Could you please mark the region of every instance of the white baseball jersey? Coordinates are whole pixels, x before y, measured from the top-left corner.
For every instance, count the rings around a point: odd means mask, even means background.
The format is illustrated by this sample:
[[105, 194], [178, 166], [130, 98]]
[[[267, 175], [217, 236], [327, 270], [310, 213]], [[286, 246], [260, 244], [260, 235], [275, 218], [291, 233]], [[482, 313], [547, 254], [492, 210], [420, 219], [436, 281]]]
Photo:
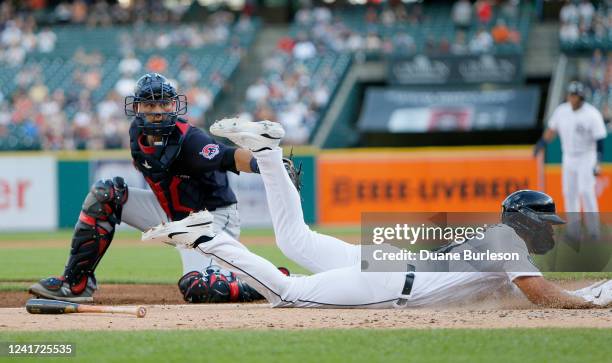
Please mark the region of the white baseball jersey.
[[[195, 249], [204, 255], [213, 257], [220, 265], [234, 272], [260, 293], [275, 307], [331, 307], [354, 308], [400, 308], [448, 304], [513, 287], [512, 280], [520, 276], [541, 276], [540, 272], [529, 262], [527, 249], [523, 241], [510, 227], [502, 225], [490, 229], [484, 242], [470, 247], [477, 249], [489, 244], [492, 251], [517, 252], [520, 257], [518, 262], [503, 263], [492, 272], [476, 272], [468, 266], [459, 272], [415, 272], [411, 293], [405, 296], [403, 292], [407, 279], [407, 272], [361, 272], [361, 248], [330, 236], [311, 231], [304, 222], [299, 195], [286, 173], [282, 160], [282, 149], [254, 153], [259, 166], [273, 223], [277, 244], [286, 256], [315, 274], [309, 276], [289, 277], [281, 273], [272, 263], [252, 253], [227, 233], [222, 232], [210, 241], [201, 244]], [[467, 244], [455, 248], [468, 248]]]
[[595, 153], [597, 140], [605, 138], [607, 133], [601, 113], [593, 106], [585, 101], [579, 109], [574, 111], [568, 101], [558, 106], [549, 120], [548, 127], [557, 132], [560, 138], [562, 149], [564, 156], [577, 156], [587, 153]]

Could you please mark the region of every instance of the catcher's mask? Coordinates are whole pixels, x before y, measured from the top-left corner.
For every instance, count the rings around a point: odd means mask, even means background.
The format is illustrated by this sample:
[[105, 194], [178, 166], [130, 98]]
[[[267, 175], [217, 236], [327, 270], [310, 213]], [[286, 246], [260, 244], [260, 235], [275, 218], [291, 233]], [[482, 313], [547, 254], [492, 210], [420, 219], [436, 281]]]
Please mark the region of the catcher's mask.
[[[141, 77], [137, 82], [133, 96], [126, 96], [124, 104], [124, 108], [126, 116], [136, 117], [139, 128], [144, 135], [165, 137], [171, 134], [175, 127], [177, 116], [186, 114], [187, 109], [187, 100], [185, 95], [178, 94], [176, 90], [165, 77], [157, 73], [148, 73]], [[168, 112], [163, 112], [145, 113], [140, 105], [145, 103], [152, 104], [161, 104], [165, 108], [170, 104], [174, 105], [172, 111]], [[161, 115], [161, 121], [151, 122], [146, 116], [154, 116]]]
[[542, 192], [530, 190], [520, 190], [509, 195], [502, 203], [502, 223], [512, 227], [519, 236], [526, 242], [529, 252], [537, 254], [544, 254], [554, 247], [554, 242], [552, 226], [566, 223], [556, 213], [555, 203], [551, 197]]

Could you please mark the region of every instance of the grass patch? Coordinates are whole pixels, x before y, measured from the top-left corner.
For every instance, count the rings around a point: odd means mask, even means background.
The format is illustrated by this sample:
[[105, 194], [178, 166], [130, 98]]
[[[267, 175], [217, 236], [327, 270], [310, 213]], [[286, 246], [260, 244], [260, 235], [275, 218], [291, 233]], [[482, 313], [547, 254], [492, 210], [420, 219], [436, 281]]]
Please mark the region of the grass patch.
[[[165, 245], [153, 246], [149, 245], [145, 246], [116, 244], [111, 246], [96, 272], [97, 277], [101, 283], [116, 283], [175, 284], [182, 271], [180, 257], [175, 249]], [[0, 281], [10, 282], [33, 281], [53, 275], [61, 274], [68, 257], [70, 240], [72, 235], [72, 230], [62, 230], [55, 232], [8, 233], [0, 234], [0, 246], [3, 241], [39, 241], [65, 239], [67, 246], [50, 247], [6, 248], [0, 249]], [[266, 245], [255, 244], [248, 246], [250, 250], [268, 259], [278, 266], [284, 266], [294, 273], [308, 273], [306, 271], [287, 259], [274, 244]], [[555, 280], [612, 279], [612, 272], [547, 272], [545, 276]], [[338, 236], [359, 234], [359, 227], [317, 228], [321, 232]], [[242, 232], [243, 237], [273, 237], [272, 229], [247, 229]], [[135, 230], [121, 230], [116, 234], [120, 238], [139, 240], [141, 234]], [[20, 291], [19, 285], [12, 284], [9, 288], [0, 284], [0, 291]]]
[[[99, 332], [22, 332], [0, 333], [0, 341], [25, 343], [48, 342], [67, 342], [76, 344], [76, 361], [91, 362], [113, 362], [136, 361], [140, 362], [185, 361], [237, 362], [242, 361], [267, 363], [272, 361], [291, 362], [407, 362], [411, 361], [426, 362], [554, 362], [609, 362], [612, 355], [612, 329], [517, 329], [495, 330], [456, 330], [446, 329], [424, 330], [376, 330], [356, 329], [351, 330], [259, 331], [179, 331]], [[45, 362], [64, 361], [72, 358], [45, 358]], [[194, 351], [194, 347], [212, 347], [207, 351]], [[34, 357], [19, 361], [35, 361]]]
[[[4, 232], [0, 233], [0, 243], [4, 242], [27, 241], [63, 240], [70, 241], [74, 230], [70, 228], [64, 228], [56, 231], [46, 232], [37, 231], [33, 232]], [[360, 234], [360, 226], [336, 227], [323, 227], [313, 226], [312, 229], [322, 233], [340, 236], [346, 234], [351, 235]], [[241, 236], [248, 237], [273, 237], [275, 232], [270, 228], [250, 228], [241, 230]], [[140, 239], [140, 231], [130, 228], [117, 231], [116, 236], [128, 238]]]
[[[110, 247], [96, 271], [96, 275], [100, 283], [160, 283], [175, 284], [177, 280], [182, 274], [182, 266], [178, 252], [170, 246], [150, 246], [144, 247], [119, 245]], [[33, 281], [56, 274], [61, 274], [68, 257], [69, 249], [57, 247], [55, 248], [19, 248], [3, 249], [0, 253], [0, 281]], [[272, 245], [254, 245], [249, 248], [254, 252], [270, 260], [278, 266], [285, 266], [295, 273], [305, 273], [306, 271], [287, 259], [277, 247]]]
[[612, 272], [545, 272], [544, 275], [546, 277], [553, 280], [572, 280], [570, 281], [589, 279], [589, 280], [606, 279], [612, 279]]
[[14, 291], [20, 292], [27, 291], [28, 288], [30, 284], [29, 283], [9, 282], [0, 282], [0, 292], [16, 292]]

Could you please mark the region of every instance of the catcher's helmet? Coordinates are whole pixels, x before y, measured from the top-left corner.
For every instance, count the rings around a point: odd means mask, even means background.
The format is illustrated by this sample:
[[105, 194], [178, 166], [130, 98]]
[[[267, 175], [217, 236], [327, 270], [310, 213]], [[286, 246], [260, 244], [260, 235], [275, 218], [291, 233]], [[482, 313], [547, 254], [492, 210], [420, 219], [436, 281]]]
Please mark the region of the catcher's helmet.
[[568, 84], [567, 91], [568, 95], [577, 95], [583, 99], [585, 98], [585, 88], [584, 84], [578, 81], [573, 81]]
[[502, 223], [512, 227], [521, 238], [525, 241], [530, 252], [538, 254], [543, 254], [554, 247], [554, 242], [552, 229], [552, 225], [562, 224], [566, 223], [556, 213], [556, 208], [553, 199], [548, 195], [542, 192], [530, 190], [520, 190], [509, 195], [502, 203]]
[[[139, 127], [145, 135], [160, 136], [167, 136], [171, 134], [175, 126], [177, 116], [185, 114], [187, 110], [187, 103], [186, 96], [178, 94], [176, 90], [165, 77], [157, 73], [148, 73], [141, 77], [137, 82], [133, 96], [127, 96], [125, 99], [124, 108], [126, 116], [136, 116]], [[163, 117], [161, 122], [149, 122], [146, 117], [148, 115], [140, 111], [137, 104], [144, 103], [166, 103], [169, 102], [174, 102], [174, 109], [170, 112], [162, 112]]]

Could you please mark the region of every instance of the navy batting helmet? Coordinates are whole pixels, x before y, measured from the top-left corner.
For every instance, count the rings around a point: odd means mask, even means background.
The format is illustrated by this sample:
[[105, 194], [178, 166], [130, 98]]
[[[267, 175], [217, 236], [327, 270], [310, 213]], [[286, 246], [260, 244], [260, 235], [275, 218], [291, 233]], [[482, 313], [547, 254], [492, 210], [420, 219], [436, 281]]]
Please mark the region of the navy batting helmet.
[[[187, 101], [185, 95], [178, 94], [176, 90], [165, 77], [157, 73], [148, 73], [141, 77], [137, 82], [133, 96], [128, 96], [125, 98], [124, 109], [127, 116], [133, 116], [137, 117], [140, 128], [145, 135], [158, 136], [167, 136], [171, 134], [175, 126], [177, 116], [185, 114], [187, 110]], [[163, 115], [161, 122], [150, 122], [146, 119], [147, 114], [142, 112], [138, 106], [141, 103], [162, 103], [160, 104], [174, 103], [173, 111], [160, 113], [154, 113]]]
[[530, 190], [520, 190], [509, 195], [502, 203], [502, 223], [512, 227], [519, 236], [525, 241], [530, 252], [542, 255], [554, 247], [554, 243], [552, 225], [561, 224], [566, 223], [556, 213], [556, 207], [552, 198], [548, 195], [542, 192]]
[[578, 81], [573, 81], [568, 84], [567, 91], [568, 95], [577, 95], [583, 99], [585, 98], [585, 88], [584, 84]]

